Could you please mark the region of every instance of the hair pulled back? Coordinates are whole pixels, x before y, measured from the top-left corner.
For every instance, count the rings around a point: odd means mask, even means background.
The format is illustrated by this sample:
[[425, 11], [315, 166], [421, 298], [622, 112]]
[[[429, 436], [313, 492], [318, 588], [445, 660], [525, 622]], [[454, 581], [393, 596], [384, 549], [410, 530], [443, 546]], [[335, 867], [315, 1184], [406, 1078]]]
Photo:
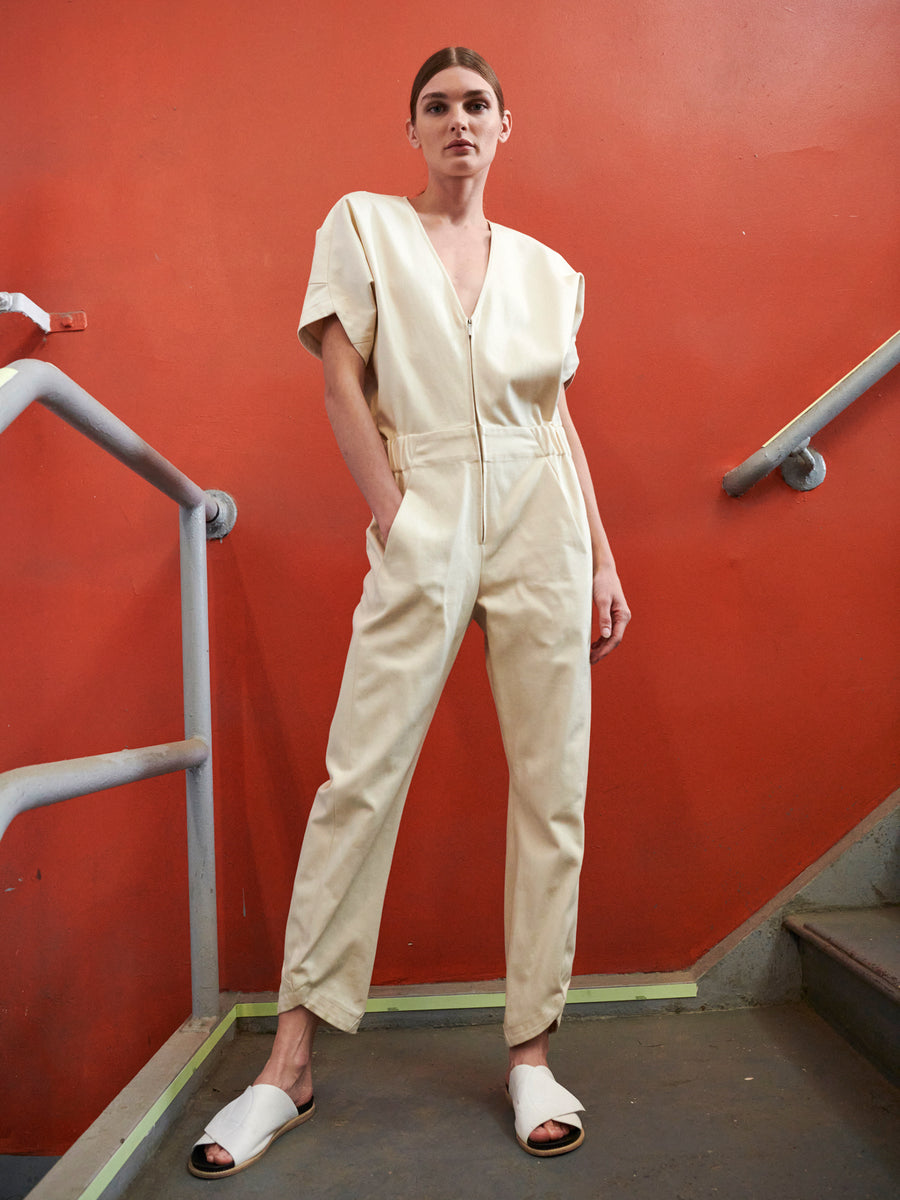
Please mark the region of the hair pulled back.
[[425, 85], [438, 73], [449, 67], [456, 66], [472, 70], [481, 76], [490, 86], [496, 96], [501, 116], [505, 109], [502, 88], [494, 70], [480, 54], [466, 47], [451, 46], [437, 51], [428, 58], [418, 72], [412, 86], [410, 101], [411, 120], [415, 123], [418, 98]]

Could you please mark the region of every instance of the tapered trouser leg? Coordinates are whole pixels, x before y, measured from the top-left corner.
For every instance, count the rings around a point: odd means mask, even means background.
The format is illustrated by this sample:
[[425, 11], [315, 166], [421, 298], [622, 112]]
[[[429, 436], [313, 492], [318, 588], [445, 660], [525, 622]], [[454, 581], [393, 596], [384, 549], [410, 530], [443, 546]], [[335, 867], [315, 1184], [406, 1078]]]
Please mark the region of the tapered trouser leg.
[[385, 549], [373, 528], [369, 532], [370, 568], [359, 607], [327, 754], [329, 778], [315, 798], [301, 854], [288, 921], [279, 1011], [302, 1004], [339, 1029], [354, 1030], [364, 1012], [387, 879], [405, 796], [431, 716], [469, 620], [474, 615], [485, 630], [488, 665], [510, 767], [510, 790], [506, 903], [507, 953], [507, 1040], [516, 1045], [558, 1021], [565, 1000], [574, 946], [589, 716], [590, 561], [584, 512], [570, 460], [560, 452], [558, 432], [536, 439], [511, 429], [496, 438], [429, 439], [398, 455], [404, 499]]
[[478, 534], [480, 515], [477, 484], [481, 473], [470, 441], [465, 443], [470, 460], [448, 457], [448, 461], [396, 473], [405, 493], [385, 548], [374, 525], [367, 534], [370, 568], [354, 618], [352, 637], [326, 755], [329, 778], [315, 797], [301, 851], [286, 931], [279, 1011], [303, 1005], [340, 1030], [355, 1031], [365, 1009], [386, 886], [400, 818], [415, 763], [444, 683], [470, 619], [479, 573]]
[[[558, 1025], [565, 1003], [574, 955], [590, 733], [590, 644], [592, 560], [582, 498], [571, 457], [561, 453], [536, 460], [530, 470], [527, 488], [503, 492], [488, 487], [487, 502], [497, 530], [515, 530], [514, 536], [499, 536], [484, 564], [477, 618], [484, 630], [488, 670], [510, 771], [505, 892], [506, 993], [505, 1038], [514, 1046]], [[501, 482], [496, 472], [489, 471], [487, 480]], [[489, 465], [492, 446], [485, 447]]]

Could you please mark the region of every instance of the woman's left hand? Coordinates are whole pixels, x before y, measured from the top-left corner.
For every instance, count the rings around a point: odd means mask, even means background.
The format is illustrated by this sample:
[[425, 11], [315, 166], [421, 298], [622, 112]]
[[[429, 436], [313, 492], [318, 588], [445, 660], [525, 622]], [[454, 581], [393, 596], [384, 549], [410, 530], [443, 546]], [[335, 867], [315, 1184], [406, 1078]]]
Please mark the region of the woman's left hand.
[[593, 579], [593, 598], [599, 617], [599, 638], [591, 644], [590, 657], [591, 664], [597, 663], [618, 646], [622, 639], [631, 616], [617, 573], [613, 566], [602, 566], [595, 573]]

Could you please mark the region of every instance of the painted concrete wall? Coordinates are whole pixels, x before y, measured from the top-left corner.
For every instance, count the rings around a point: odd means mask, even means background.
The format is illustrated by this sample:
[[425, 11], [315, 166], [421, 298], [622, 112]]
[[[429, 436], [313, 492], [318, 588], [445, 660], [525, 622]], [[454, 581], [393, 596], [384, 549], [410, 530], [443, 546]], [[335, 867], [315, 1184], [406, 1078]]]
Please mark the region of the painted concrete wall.
[[[319, 370], [293, 336], [317, 225], [338, 195], [355, 188], [411, 194], [424, 180], [402, 131], [409, 81], [428, 52], [451, 41], [475, 45], [497, 66], [515, 128], [490, 181], [487, 215], [551, 243], [588, 277], [588, 308], [580, 344], [583, 365], [570, 396], [635, 616], [626, 644], [595, 676], [595, 736], [577, 972], [663, 971], [689, 966], [794, 878], [897, 786], [897, 378], [888, 378], [816, 440], [830, 471], [820, 490], [801, 496], [771, 477], [740, 502], [721, 493], [720, 477], [897, 329], [896, 4], [805, 1], [765, 9], [742, 0], [525, 2], [514, 15], [464, 2], [448, 15], [400, 0], [388, 9], [348, 0], [324, 6], [285, 0], [164, 0], [149, 6], [51, 0], [4, 7], [5, 95], [0, 133], [0, 289], [25, 292], [48, 310], [85, 309], [89, 329], [40, 342], [22, 317], [0, 316], [0, 362], [31, 353], [56, 363], [199, 482], [237, 496], [239, 525], [210, 555], [223, 987], [243, 991], [276, 987], [284, 914], [306, 813], [321, 776], [324, 745], [364, 562], [365, 508], [343, 468], [322, 411]], [[184, 1017], [189, 1007], [182, 783], [172, 777], [19, 817], [0, 848], [0, 1024], [7, 1112], [0, 1151], [55, 1153], [71, 1141]], [[171, 505], [37, 408], [0, 438], [1, 768], [180, 737], [176, 519]], [[375, 982], [490, 979], [503, 973], [501, 913], [505, 772], [477, 637], [467, 639], [415, 778], [387, 901]]]

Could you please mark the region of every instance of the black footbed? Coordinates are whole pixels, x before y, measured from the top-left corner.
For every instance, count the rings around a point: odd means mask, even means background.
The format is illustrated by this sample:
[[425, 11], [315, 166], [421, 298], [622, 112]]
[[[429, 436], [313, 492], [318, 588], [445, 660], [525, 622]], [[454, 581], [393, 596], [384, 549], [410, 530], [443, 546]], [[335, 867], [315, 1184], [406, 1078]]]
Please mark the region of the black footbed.
[[540, 1151], [562, 1149], [577, 1141], [583, 1131], [575, 1127], [570, 1127], [569, 1132], [560, 1139], [553, 1139], [541, 1142], [536, 1141], [531, 1138], [527, 1138], [527, 1144], [529, 1148]]

